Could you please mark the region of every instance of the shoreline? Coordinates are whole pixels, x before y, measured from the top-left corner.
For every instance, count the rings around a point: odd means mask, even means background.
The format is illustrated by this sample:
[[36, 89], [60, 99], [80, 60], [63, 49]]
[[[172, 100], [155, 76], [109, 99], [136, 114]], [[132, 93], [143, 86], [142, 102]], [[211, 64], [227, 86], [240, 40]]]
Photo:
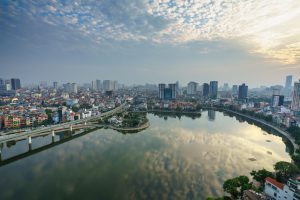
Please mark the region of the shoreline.
[[300, 148], [299, 147], [299, 145], [295, 143], [295, 139], [291, 136], [290, 137], [289, 133], [267, 122], [263, 120], [241, 113], [227, 109], [223, 108], [210, 107], [208, 108], [202, 108], [205, 109], [211, 109], [218, 110], [222, 112], [227, 112], [237, 116], [243, 117], [249, 120], [252, 120], [262, 125], [266, 126], [271, 129], [276, 131], [281, 136], [285, 138], [291, 143], [293, 148], [292, 150], [292, 154], [294, 154], [296, 149]]

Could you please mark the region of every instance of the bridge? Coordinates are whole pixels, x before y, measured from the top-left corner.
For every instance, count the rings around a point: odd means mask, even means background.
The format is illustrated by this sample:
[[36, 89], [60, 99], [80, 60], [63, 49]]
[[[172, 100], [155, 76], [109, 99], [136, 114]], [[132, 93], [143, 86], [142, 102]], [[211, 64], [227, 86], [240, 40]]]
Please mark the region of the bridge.
[[[94, 128], [98, 126], [100, 126], [94, 123], [92, 123], [101, 120], [104, 118], [112, 116], [116, 114], [124, 111], [128, 108], [128, 104], [126, 102], [115, 108], [114, 109], [107, 112], [102, 113], [99, 115], [94, 116], [73, 121], [55, 125], [50, 126], [41, 128], [34, 130], [30, 130], [23, 132], [19, 133], [15, 133], [7, 135], [0, 136], [0, 144], [3, 143], [11, 141], [16, 141], [26, 139], [28, 138], [28, 143], [31, 144], [32, 140], [31, 142], [32, 137], [36, 137], [41, 135], [45, 135], [51, 133], [54, 138], [55, 132], [59, 132], [68, 130], [72, 131], [85, 128]], [[0, 149], [0, 153], [1, 155], [1, 151]]]

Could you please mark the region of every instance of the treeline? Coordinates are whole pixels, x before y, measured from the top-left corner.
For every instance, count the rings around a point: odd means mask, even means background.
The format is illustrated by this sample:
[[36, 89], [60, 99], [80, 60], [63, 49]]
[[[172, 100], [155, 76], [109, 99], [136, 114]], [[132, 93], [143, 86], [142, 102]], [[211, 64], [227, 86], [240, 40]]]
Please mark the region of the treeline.
[[253, 179], [260, 183], [259, 187], [254, 186], [253, 182], [250, 182], [250, 179], [246, 176], [240, 176], [230, 179], [226, 180], [223, 185], [223, 188], [224, 192], [228, 193], [230, 196], [219, 197], [215, 198], [211, 197], [208, 197], [207, 200], [227, 200], [238, 199], [242, 198], [244, 191], [250, 189], [256, 192], [262, 192], [264, 189], [264, 183], [266, 178], [269, 177], [276, 179], [278, 182], [285, 183], [291, 178], [300, 173], [299, 167], [291, 163], [283, 161], [279, 161], [281, 162], [277, 162], [274, 166], [274, 172], [269, 171], [265, 169], [263, 169], [256, 171], [254, 170], [250, 173]]

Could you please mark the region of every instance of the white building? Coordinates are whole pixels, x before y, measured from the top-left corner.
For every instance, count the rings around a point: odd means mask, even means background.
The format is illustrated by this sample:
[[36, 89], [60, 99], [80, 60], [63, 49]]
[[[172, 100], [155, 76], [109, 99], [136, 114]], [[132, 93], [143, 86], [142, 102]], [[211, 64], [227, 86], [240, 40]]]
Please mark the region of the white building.
[[64, 86], [64, 90], [69, 93], [77, 93], [78, 91], [77, 84], [75, 83], [67, 83], [62, 86]]
[[299, 177], [295, 180], [289, 179], [289, 182], [288, 180], [287, 185], [285, 185], [269, 177], [265, 179], [265, 187], [264, 192], [268, 198], [266, 199], [275, 200], [300, 200], [300, 177]]

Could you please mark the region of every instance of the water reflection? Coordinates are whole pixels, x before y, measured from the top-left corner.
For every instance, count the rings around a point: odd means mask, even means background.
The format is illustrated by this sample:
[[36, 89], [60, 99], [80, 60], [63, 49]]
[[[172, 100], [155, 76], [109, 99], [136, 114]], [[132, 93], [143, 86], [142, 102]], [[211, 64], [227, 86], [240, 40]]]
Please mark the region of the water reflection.
[[[88, 134], [6, 166], [0, 167], [0, 187], [5, 189], [0, 190], [0, 199], [203, 199], [208, 196], [222, 194], [222, 184], [224, 180], [242, 174], [248, 175], [251, 170], [263, 168], [271, 170], [276, 162], [280, 160], [290, 161], [290, 158], [280, 137], [273, 135], [267, 134], [258, 127], [244, 122], [240, 123], [235, 119], [216, 112], [218, 116], [212, 124], [206, 117], [193, 120], [181, 115], [181, 119], [170, 117], [166, 120], [153, 115], [148, 115], [151, 126], [147, 129], [137, 134], [122, 134], [109, 129], [101, 129]], [[248, 160], [252, 158], [256, 161]], [[205, 116], [209, 114], [204, 112]]]
[[208, 118], [210, 121], [214, 121], [216, 117], [216, 111], [214, 110], [208, 110]]

